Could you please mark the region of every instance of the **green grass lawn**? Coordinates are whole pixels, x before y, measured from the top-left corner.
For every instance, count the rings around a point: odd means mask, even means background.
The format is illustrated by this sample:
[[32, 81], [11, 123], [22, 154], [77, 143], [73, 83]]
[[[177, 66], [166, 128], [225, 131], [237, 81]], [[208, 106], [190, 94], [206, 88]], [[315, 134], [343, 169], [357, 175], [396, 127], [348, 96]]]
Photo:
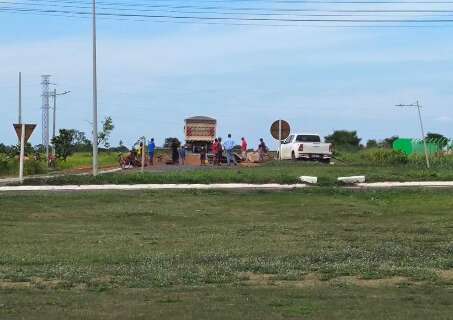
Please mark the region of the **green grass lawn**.
[[[57, 166], [56, 170], [47, 168], [47, 165], [45, 159], [45, 155], [43, 155], [41, 160], [39, 161], [31, 159], [27, 159], [25, 162], [24, 172], [26, 176], [43, 174], [54, 173], [61, 171], [65, 171], [77, 169], [84, 169], [91, 168], [92, 164], [92, 158], [90, 153], [77, 153], [69, 157], [68, 157], [66, 161], [60, 160], [57, 161]], [[0, 154], [0, 178], [9, 177], [18, 175], [19, 165], [18, 159], [7, 159], [4, 155]], [[99, 166], [102, 168], [115, 166], [119, 166], [118, 157], [120, 153], [112, 152], [99, 152]]]
[[[69, 157], [66, 161], [58, 160], [57, 165], [57, 170], [63, 170], [83, 168], [92, 167], [92, 157], [90, 153], [76, 153]], [[99, 166], [102, 167], [116, 166], [119, 165], [118, 159], [119, 153], [115, 152], [100, 152], [98, 160], [99, 160]]]
[[444, 190], [367, 191], [363, 192], [329, 189], [283, 192], [129, 192], [0, 194], [0, 319], [285, 319], [453, 319], [453, 191]]

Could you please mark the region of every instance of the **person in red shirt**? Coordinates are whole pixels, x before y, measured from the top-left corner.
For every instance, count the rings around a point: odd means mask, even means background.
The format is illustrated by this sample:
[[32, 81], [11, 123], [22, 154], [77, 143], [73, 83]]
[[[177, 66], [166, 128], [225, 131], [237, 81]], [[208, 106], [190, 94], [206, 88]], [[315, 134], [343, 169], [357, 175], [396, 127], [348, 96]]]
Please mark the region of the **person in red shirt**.
[[217, 156], [219, 147], [219, 143], [217, 138], [216, 138], [213, 143], [211, 149], [212, 149], [212, 153], [214, 156], [213, 160], [213, 164], [216, 165], [217, 163]]
[[242, 160], [247, 160], [247, 149], [248, 145], [246, 140], [243, 136], [241, 139], [241, 152]]

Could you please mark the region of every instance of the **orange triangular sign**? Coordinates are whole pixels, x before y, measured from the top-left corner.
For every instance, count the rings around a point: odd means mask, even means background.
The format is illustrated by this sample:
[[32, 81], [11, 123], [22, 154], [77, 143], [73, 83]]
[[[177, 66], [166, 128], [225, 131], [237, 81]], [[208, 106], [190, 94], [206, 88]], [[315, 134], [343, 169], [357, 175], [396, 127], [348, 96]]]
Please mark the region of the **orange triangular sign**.
[[[25, 124], [25, 143], [27, 143], [37, 125], [35, 124]], [[20, 124], [13, 124], [15, 130], [19, 140], [21, 139], [22, 129], [22, 125]]]

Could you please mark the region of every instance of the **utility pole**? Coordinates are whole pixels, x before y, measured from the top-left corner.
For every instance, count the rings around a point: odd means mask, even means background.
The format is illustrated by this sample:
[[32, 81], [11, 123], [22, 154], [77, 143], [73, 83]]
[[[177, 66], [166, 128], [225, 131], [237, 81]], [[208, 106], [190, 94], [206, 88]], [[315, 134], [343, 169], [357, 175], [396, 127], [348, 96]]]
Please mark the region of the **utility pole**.
[[416, 107], [418, 111], [419, 123], [421, 131], [422, 138], [424, 145], [424, 151], [425, 155], [426, 163], [427, 168], [430, 169], [430, 165], [428, 149], [427, 146], [425, 133], [423, 123], [421, 114], [421, 110], [422, 106], [420, 104], [418, 100], [417, 99], [416, 103], [410, 104], [400, 104], [395, 106], [402, 107]]
[[59, 93], [58, 94], [56, 89], [55, 88], [52, 94], [53, 100], [53, 126], [52, 137], [53, 139], [56, 135], [56, 118], [57, 100], [57, 96], [60, 96], [65, 95], [70, 93], [72, 91], [66, 91]]
[[93, 159], [92, 170], [93, 176], [97, 176], [98, 156], [98, 131], [97, 126], [98, 122], [97, 99], [97, 59], [96, 36], [96, 0], [93, 0], [92, 5], [92, 38], [93, 60], [93, 120], [93, 132], [92, 136], [93, 154]]
[[19, 85], [18, 102], [18, 124], [22, 124], [22, 81], [21, 72], [19, 72]]
[[[52, 141], [55, 137], [56, 133], [56, 107], [57, 103], [56, 101], [57, 95], [57, 91], [58, 90], [54, 89], [53, 96], [53, 100], [54, 104], [53, 107], [53, 124], [52, 137]], [[55, 155], [55, 148], [53, 145], [53, 152]]]

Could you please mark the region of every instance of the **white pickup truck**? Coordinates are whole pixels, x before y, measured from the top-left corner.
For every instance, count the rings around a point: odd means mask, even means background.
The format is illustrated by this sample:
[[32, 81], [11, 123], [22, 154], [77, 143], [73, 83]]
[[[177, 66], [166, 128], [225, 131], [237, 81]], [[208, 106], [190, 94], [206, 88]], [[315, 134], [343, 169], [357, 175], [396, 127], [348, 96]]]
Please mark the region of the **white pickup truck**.
[[283, 141], [281, 147], [281, 159], [289, 159], [296, 160], [298, 159], [315, 160], [329, 163], [333, 152], [332, 148], [332, 144], [328, 143], [322, 143], [319, 135], [315, 134], [296, 133], [288, 136], [288, 138]]

